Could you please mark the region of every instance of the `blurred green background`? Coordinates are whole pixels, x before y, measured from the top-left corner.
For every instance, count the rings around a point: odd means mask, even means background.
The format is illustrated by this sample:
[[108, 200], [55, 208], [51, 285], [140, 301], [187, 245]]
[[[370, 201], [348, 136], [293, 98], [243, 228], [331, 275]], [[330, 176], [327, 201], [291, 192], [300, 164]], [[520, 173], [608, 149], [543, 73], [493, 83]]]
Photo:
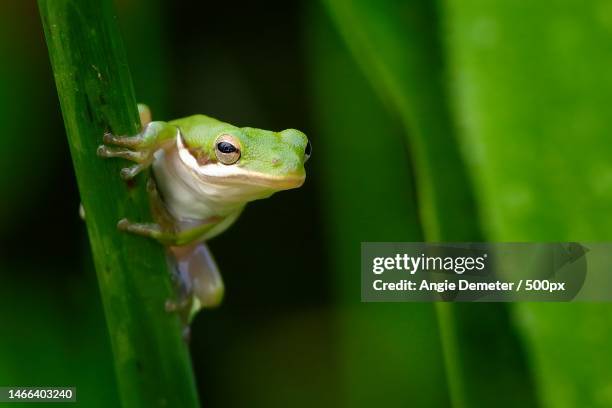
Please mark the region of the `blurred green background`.
[[[612, 221], [608, 215], [612, 193], [612, 5], [609, 1], [421, 0], [339, 0], [232, 3], [226, 2], [119, 0], [116, 5], [138, 98], [152, 107], [154, 117], [164, 120], [202, 112], [235, 124], [276, 130], [292, 127], [306, 131], [314, 146], [306, 186], [251, 205], [234, 227], [210, 244], [223, 271], [228, 294], [221, 309], [201, 312], [194, 321], [191, 350], [203, 407], [515, 407], [612, 407], [612, 306], [601, 304], [360, 304], [359, 254], [361, 241], [483, 240], [494, 241], [612, 241]], [[37, 10], [34, 1], [3, 0], [0, 11], [0, 227], [0, 385], [69, 385], [78, 387], [79, 406], [105, 407], [118, 405], [111, 355], [84, 226], [77, 216], [79, 199]]]

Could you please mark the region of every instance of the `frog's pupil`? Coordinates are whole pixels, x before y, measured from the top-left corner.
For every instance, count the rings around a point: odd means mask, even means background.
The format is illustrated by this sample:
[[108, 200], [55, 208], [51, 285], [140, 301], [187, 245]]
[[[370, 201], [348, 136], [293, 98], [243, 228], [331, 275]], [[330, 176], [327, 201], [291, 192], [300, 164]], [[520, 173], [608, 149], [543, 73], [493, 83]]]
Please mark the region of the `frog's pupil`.
[[237, 151], [237, 149], [231, 143], [227, 142], [219, 142], [217, 145], [218, 150], [223, 153], [232, 153]]
[[312, 149], [310, 141], [308, 141], [306, 146], [305, 149], [305, 154], [306, 156], [310, 156], [311, 154]]

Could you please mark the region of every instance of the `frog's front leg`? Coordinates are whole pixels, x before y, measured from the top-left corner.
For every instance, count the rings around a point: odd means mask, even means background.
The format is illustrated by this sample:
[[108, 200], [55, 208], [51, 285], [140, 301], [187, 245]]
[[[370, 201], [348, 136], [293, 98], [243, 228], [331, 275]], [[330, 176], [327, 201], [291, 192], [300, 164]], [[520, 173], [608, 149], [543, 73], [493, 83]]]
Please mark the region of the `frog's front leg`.
[[[99, 156], [106, 158], [122, 158], [138, 163], [133, 166], [122, 169], [121, 174], [122, 178], [128, 180], [133, 178], [152, 163], [156, 151], [172, 144], [176, 139], [179, 134], [179, 130], [176, 126], [160, 121], [156, 121], [147, 123], [139, 134], [132, 136], [116, 136], [110, 133], [105, 134], [103, 138], [104, 145], [99, 146], [97, 152]], [[144, 122], [150, 118], [149, 112], [141, 112], [141, 120]], [[114, 146], [109, 148], [108, 144]]]

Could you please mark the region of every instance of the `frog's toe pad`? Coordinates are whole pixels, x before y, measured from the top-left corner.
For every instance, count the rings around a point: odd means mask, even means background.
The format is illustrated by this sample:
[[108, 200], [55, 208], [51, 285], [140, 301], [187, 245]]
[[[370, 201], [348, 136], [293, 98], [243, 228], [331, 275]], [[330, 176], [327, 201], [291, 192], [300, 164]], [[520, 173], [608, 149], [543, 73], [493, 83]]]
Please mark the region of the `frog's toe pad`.
[[144, 168], [144, 166], [143, 166], [139, 164], [125, 168], [121, 168], [120, 175], [123, 180], [128, 181], [132, 179], [141, 172]]

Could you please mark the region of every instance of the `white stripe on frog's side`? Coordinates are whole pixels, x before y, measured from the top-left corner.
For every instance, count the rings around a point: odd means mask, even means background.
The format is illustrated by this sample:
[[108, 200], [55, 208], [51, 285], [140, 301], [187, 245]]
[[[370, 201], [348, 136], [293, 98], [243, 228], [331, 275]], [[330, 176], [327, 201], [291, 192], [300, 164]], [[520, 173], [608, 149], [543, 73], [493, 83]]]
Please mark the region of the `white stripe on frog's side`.
[[[200, 166], [196, 159], [185, 146], [183, 142], [182, 137], [179, 132], [177, 139], [177, 148], [181, 161], [205, 182], [218, 184], [220, 183], [228, 185], [233, 184], [239, 184], [242, 186], [250, 186], [252, 191], [250, 193], [260, 190], [270, 191], [269, 190], [277, 191], [292, 188], [297, 188], [303, 184], [305, 177], [278, 176], [250, 171], [246, 170], [238, 165], [226, 165], [215, 161]], [[265, 198], [266, 196], [261, 197], [259, 193], [257, 196], [248, 200], [251, 201], [258, 198]], [[249, 195], [249, 191], [245, 191], [245, 195]]]
[[245, 201], [240, 199], [239, 195], [222, 185], [203, 182], [180, 160], [176, 151], [177, 146], [174, 146], [166, 150], [160, 149], [154, 155], [153, 169], [158, 188], [166, 206], [171, 215], [177, 219], [179, 224], [186, 229], [192, 224], [214, 217], [223, 217], [224, 220], [208, 232], [202, 239], [208, 239], [221, 233], [235, 221], [245, 205]]
[[[242, 180], [234, 180], [230, 177], [219, 176], [213, 177], [202, 177], [194, 158], [183, 146], [178, 136], [176, 145], [164, 150], [159, 150], [154, 154], [153, 170], [161, 192], [170, 211], [176, 218], [206, 219], [215, 216], [226, 216], [239, 210], [249, 201], [262, 196], [263, 189], [269, 196], [271, 189], [251, 184]], [[194, 168], [192, 161], [196, 163]]]

